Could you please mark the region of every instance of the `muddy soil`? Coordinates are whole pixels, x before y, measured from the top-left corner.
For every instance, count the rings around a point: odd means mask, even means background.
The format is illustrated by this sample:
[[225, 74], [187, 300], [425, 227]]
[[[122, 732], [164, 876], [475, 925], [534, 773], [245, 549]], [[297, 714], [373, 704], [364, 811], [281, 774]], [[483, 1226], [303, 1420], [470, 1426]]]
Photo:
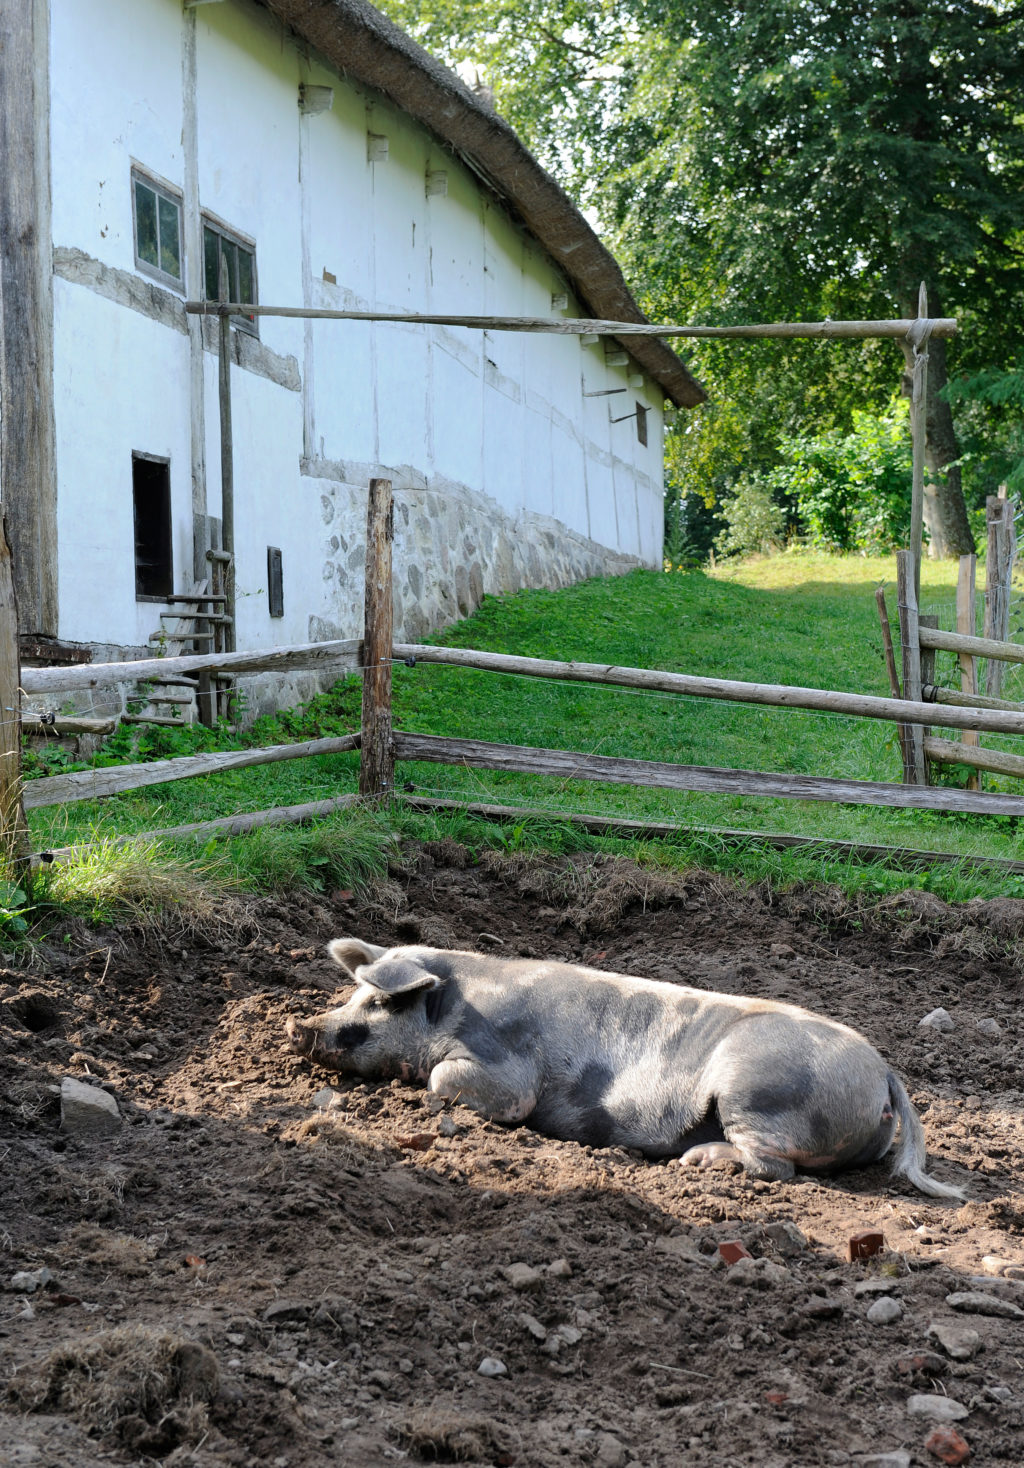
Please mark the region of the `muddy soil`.
[[[481, 1465], [760, 1468], [859, 1463], [885, 1453], [890, 1467], [961, 1460], [957, 1432], [977, 1463], [1024, 1463], [1024, 1241], [1024, 1132], [1020, 1002], [1024, 901], [947, 905], [917, 892], [860, 911], [831, 891], [745, 891], [703, 874], [666, 877], [607, 859], [476, 859], [450, 843], [415, 851], [371, 901], [341, 893], [227, 911], [217, 932], [58, 931], [30, 965], [0, 972], [0, 1462], [49, 1468], [90, 1468], [101, 1463], [292, 1468], [458, 1461]], [[933, 1174], [967, 1188], [966, 1204], [935, 1202], [892, 1180], [885, 1163], [831, 1180], [766, 1183], [507, 1130], [404, 1083], [351, 1084], [283, 1050], [285, 1018], [319, 1011], [340, 991], [323, 944], [339, 934], [559, 958], [660, 979], [799, 1002], [861, 1028], [904, 1076], [923, 1117]], [[61, 1126], [60, 1085], [67, 1076], [102, 1089], [117, 1102], [113, 1134], [88, 1141]], [[884, 1252], [848, 1262], [849, 1240], [864, 1229], [884, 1235]], [[729, 1266], [718, 1246], [740, 1240], [752, 1258]], [[918, 1025], [937, 1006], [950, 1012], [951, 1031]]]

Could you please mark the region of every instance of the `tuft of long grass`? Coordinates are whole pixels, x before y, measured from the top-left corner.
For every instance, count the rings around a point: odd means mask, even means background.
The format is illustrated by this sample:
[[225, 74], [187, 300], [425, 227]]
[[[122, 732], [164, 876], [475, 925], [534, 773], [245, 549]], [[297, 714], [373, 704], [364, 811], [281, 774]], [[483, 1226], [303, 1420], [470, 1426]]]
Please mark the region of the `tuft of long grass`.
[[122, 842], [104, 837], [76, 850], [71, 857], [48, 866], [33, 885], [36, 909], [57, 905], [91, 922], [125, 921], [139, 926], [173, 917], [191, 929], [215, 925], [223, 920], [224, 895], [235, 885], [225, 864], [209, 855], [191, 858], [171, 853], [158, 842], [146, 839]]
[[[390, 863], [400, 860], [401, 850], [396, 829], [388, 819], [371, 811], [354, 811], [340, 814], [309, 825], [259, 827], [245, 836], [228, 839], [217, 848], [217, 860], [237, 885], [250, 891], [263, 892], [298, 890], [326, 893], [340, 888], [363, 896], [386, 878]], [[215, 850], [212, 843], [204, 851], [211, 856]]]

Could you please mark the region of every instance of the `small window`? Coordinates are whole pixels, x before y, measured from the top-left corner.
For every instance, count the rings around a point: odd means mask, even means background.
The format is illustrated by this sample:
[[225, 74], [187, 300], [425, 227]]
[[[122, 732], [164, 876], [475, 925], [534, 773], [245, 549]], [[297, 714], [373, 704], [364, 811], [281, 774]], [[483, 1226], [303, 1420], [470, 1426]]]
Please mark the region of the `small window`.
[[[222, 265], [226, 273], [227, 300], [247, 304], [257, 304], [255, 254], [254, 247], [205, 217], [203, 223], [205, 299], [216, 301], [221, 299], [220, 285]], [[256, 317], [247, 315], [231, 317], [234, 325], [251, 332], [256, 333]]]
[[268, 565], [268, 592], [269, 612], [270, 618], [279, 618], [284, 617], [283, 587], [282, 553], [281, 548], [267, 547]]
[[169, 188], [133, 171], [132, 177], [136, 264], [165, 282], [180, 288], [183, 284], [182, 244], [182, 207], [180, 198]]
[[133, 453], [132, 462], [135, 549], [136, 598], [162, 598], [171, 595], [173, 588], [171, 509], [169, 460]]
[[636, 407], [636, 428], [638, 441], [644, 446], [648, 446], [648, 425], [647, 421], [648, 409], [643, 405], [637, 402]]

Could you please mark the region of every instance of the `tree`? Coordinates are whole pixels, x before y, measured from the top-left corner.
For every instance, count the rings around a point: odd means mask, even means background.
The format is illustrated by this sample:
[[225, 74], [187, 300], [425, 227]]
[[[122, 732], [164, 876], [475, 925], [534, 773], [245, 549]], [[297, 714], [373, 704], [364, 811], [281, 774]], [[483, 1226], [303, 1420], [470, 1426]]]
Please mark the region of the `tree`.
[[[928, 284], [930, 314], [957, 313], [971, 328], [959, 358], [977, 370], [1020, 349], [1022, 299], [1020, 201], [1024, 170], [1024, 0], [629, 0], [588, 7], [572, 0], [480, 0], [470, 7], [434, 0], [434, 9], [391, 0], [390, 11], [453, 61], [472, 57], [482, 67], [502, 109], [583, 204], [593, 207], [653, 313], [716, 322], [787, 316], [916, 314], [918, 283]], [[948, 373], [945, 344], [933, 338], [930, 347], [927, 459], [936, 488], [926, 507], [933, 553], [950, 554], [973, 548], [961, 489], [960, 450], [944, 388]], [[720, 379], [736, 389], [743, 375], [724, 366]], [[881, 408], [886, 395], [876, 377], [870, 406]], [[835, 410], [849, 422], [851, 394]], [[818, 359], [819, 385], [830, 373]]]

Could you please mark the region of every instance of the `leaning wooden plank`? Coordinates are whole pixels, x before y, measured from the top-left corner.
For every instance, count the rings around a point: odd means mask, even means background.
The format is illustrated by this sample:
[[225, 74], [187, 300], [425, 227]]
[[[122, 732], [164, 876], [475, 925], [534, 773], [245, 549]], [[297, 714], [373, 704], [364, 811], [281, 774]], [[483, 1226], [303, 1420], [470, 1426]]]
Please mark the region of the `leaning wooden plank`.
[[879, 861], [894, 865], [914, 867], [938, 864], [954, 864], [973, 869], [1024, 873], [1024, 862], [921, 849], [869, 844], [829, 838], [820, 838], [744, 829], [697, 826], [633, 820], [530, 807], [514, 807], [434, 797], [420, 797], [403, 794], [400, 798], [402, 806], [419, 811], [455, 811], [492, 820], [530, 820], [564, 822], [592, 832], [637, 840], [670, 838], [677, 835], [706, 836], [731, 843], [744, 842], [759, 843], [777, 849], [799, 849], [811, 854], [838, 855], [866, 862]]
[[221, 752], [188, 756], [142, 764], [122, 765], [27, 781], [24, 787], [24, 802], [27, 809], [80, 800], [98, 798], [129, 790], [234, 769], [299, 758], [339, 753], [358, 748], [361, 735], [356, 734], [249, 750]]
[[[427, 314], [190, 301], [185, 304], [186, 313], [204, 315], [242, 315], [323, 320], [331, 319], [383, 323], [445, 326], [572, 335], [605, 335], [726, 339], [789, 338], [857, 339], [906, 337], [915, 319], [770, 323], [715, 327], [709, 326], [659, 325], [588, 318], [516, 317]], [[958, 334], [957, 318], [935, 318], [925, 322], [935, 337], [949, 337]]]
[[927, 757], [937, 763], [961, 765], [974, 769], [1024, 778], [1024, 757], [997, 750], [970, 746], [962, 742], [930, 737], [925, 739], [925, 750]]
[[[114, 838], [114, 845], [121, 846], [143, 841], [164, 840], [193, 840], [228, 839], [266, 825], [299, 824], [328, 817], [358, 803], [360, 798], [353, 793], [321, 801], [238, 814], [203, 822], [139, 832]], [[83, 843], [78, 845], [56, 848], [37, 854], [36, 860], [44, 863], [67, 860], [87, 851], [92, 843]]]
[[566, 681], [588, 682], [775, 707], [798, 708], [909, 723], [930, 723], [956, 728], [974, 728], [1010, 734], [1024, 734], [1024, 715], [1007, 712], [949, 708], [907, 700], [790, 686], [768, 685], [651, 670], [573, 662], [558, 662], [465, 649], [424, 645], [394, 644], [394, 658]]
[[53, 717], [42, 715], [34, 711], [22, 711], [22, 732], [33, 734], [40, 732], [49, 733], [59, 736], [85, 734], [94, 734], [98, 735], [111, 733], [116, 729], [118, 721], [115, 717], [105, 718], [84, 718], [57, 716]]
[[143, 681], [204, 670], [241, 674], [317, 667], [335, 662], [345, 666], [354, 666], [360, 646], [359, 638], [231, 653], [225, 652], [145, 659], [130, 662], [22, 669], [21, 685], [26, 694], [45, 693], [55, 689], [96, 688], [120, 682]]
[[1024, 663], [1024, 645], [981, 637], [969, 636], [937, 629], [921, 629], [920, 638], [921, 646], [971, 655], [1013, 663]]
[[402, 760], [421, 760], [461, 766], [554, 776], [562, 780], [586, 780], [680, 790], [896, 807], [1024, 816], [1024, 797], [801, 775], [699, 767], [598, 756], [564, 751], [499, 745], [396, 731], [394, 737], [396, 757]]

